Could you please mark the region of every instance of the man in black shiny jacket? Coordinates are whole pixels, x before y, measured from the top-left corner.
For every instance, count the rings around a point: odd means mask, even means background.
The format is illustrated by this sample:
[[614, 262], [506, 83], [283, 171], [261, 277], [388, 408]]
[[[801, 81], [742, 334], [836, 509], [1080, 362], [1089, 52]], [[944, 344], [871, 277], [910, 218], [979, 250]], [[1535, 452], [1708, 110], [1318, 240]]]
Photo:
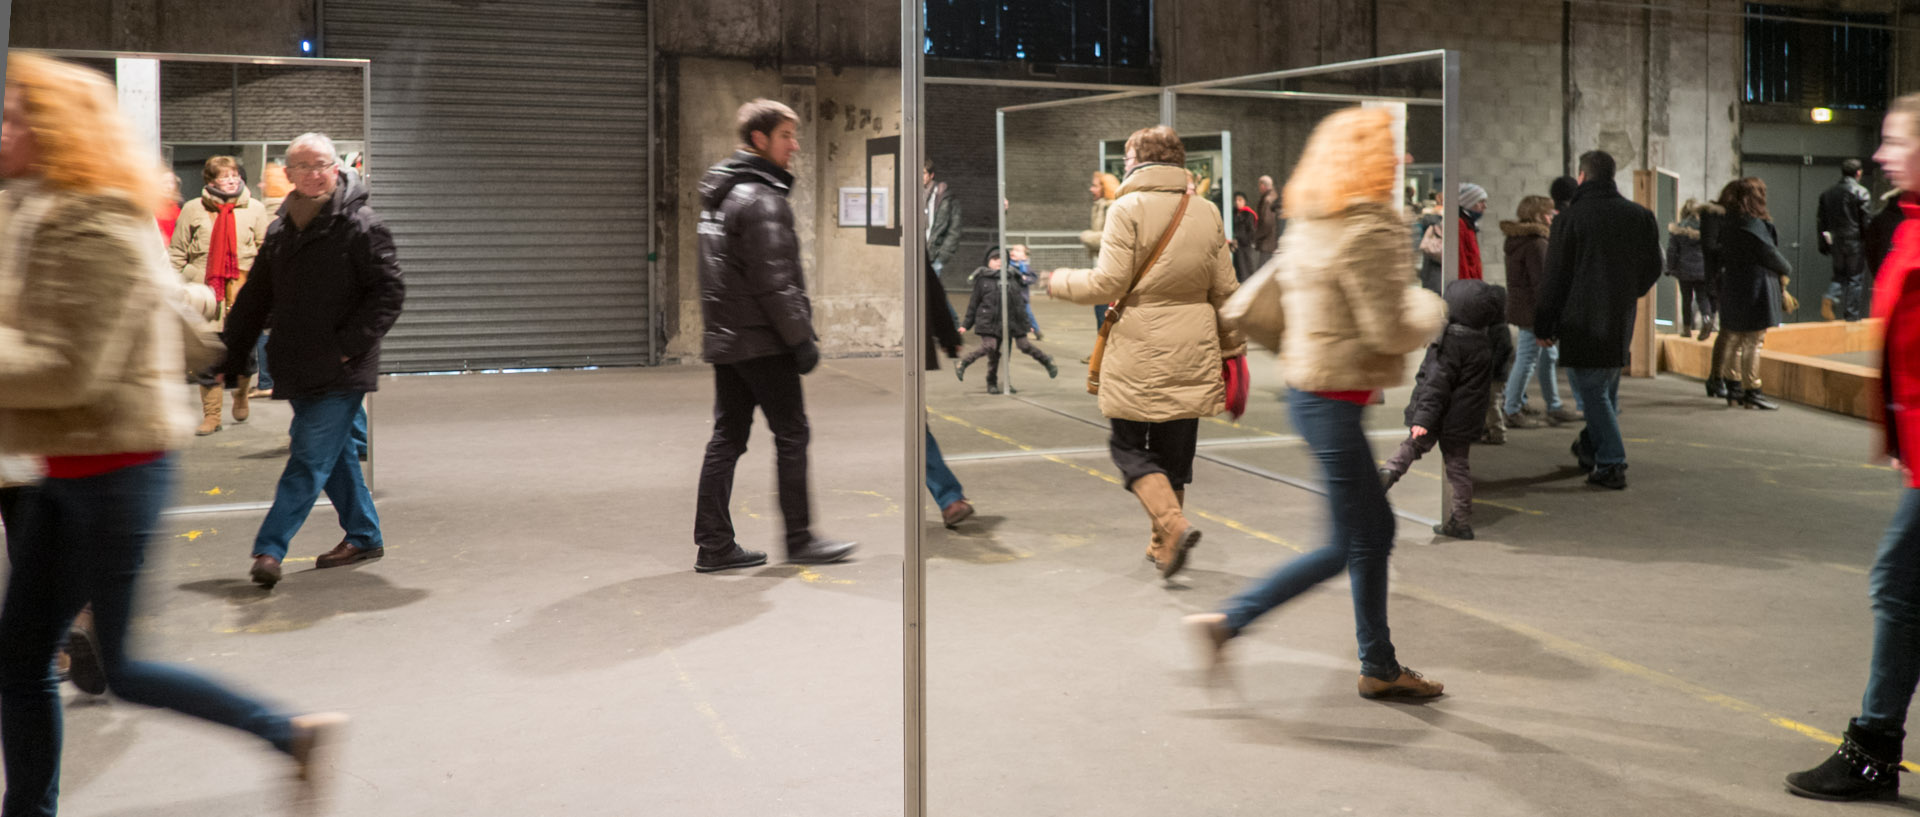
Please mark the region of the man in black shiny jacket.
[[702, 211], [698, 226], [704, 358], [715, 370], [714, 426], [699, 482], [695, 524], [696, 570], [704, 573], [765, 564], [768, 555], [738, 545], [729, 509], [737, 459], [745, 452], [756, 406], [764, 415], [775, 437], [778, 493], [785, 525], [787, 561], [803, 565], [842, 561], [855, 549], [855, 543], [820, 539], [811, 532], [807, 458], [810, 433], [800, 378], [818, 366], [819, 358], [788, 197], [794, 180], [789, 168], [798, 148], [798, 116], [783, 103], [761, 99], [743, 105], [737, 118], [741, 147], [732, 157], [709, 169], [699, 184]]

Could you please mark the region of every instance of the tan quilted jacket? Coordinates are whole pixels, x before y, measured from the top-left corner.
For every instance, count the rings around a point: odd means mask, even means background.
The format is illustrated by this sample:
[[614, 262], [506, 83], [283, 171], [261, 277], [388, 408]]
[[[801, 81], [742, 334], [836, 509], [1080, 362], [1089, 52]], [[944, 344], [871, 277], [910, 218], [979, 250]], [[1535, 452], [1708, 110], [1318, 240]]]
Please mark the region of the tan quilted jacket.
[[[1126, 301], [1127, 308], [1109, 336], [1101, 376], [1099, 407], [1106, 417], [1146, 422], [1157, 422], [1213, 416], [1225, 409], [1221, 359], [1245, 354], [1245, 342], [1238, 331], [1221, 323], [1217, 311], [1238, 287], [1219, 212], [1196, 195], [1168, 247]], [[1096, 268], [1056, 270], [1049, 290], [1054, 297], [1081, 304], [1106, 303], [1125, 295], [1138, 263], [1143, 262], [1172, 220], [1188, 181], [1185, 169], [1170, 165], [1146, 165], [1128, 176], [1108, 214]]]
[[1416, 287], [1406, 222], [1391, 206], [1359, 203], [1338, 214], [1290, 219], [1276, 256], [1286, 323], [1279, 359], [1283, 379], [1289, 386], [1306, 391], [1360, 391], [1396, 387], [1406, 382], [1407, 355], [1423, 348], [1446, 327], [1446, 307], [1438, 295]]
[[0, 454], [63, 456], [158, 452], [177, 448], [190, 438], [195, 418], [184, 375], [180, 317], [165, 300], [178, 297], [180, 284], [168, 264], [151, 216], [121, 198], [50, 191], [18, 184], [0, 196], [0, 441]]

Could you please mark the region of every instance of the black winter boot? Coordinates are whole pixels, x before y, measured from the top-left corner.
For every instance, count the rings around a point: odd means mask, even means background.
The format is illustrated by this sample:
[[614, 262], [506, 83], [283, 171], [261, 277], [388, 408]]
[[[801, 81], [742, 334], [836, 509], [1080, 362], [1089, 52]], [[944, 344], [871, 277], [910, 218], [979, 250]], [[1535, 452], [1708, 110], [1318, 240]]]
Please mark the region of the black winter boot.
[[1897, 800], [1903, 734], [1889, 735], [1869, 731], [1849, 722], [1841, 746], [1821, 764], [1810, 770], [1788, 774], [1784, 780], [1789, 793], [1808, 798], [1833, 801]]
[[1729, 407], [1737, 407], [1741, 405], [1744, 399], [1744, 389], [1742, 385], [1733, 381], [1727, 381], [1724, 386], [1724, 396]]
[[1706, 395], [1711, 398], [1724, 398], [1726, 394], [1726, 384], [1724, 380], [1717, 376], [1707, 378], [1705, 385]]
[[1761, 390], [1757, 388], [1744, 391], [1742, 397], [1741, 404], [1749, 409], [1772, 410], [1778, 410], [1778, 405], [1766, 399]]
[[1594, 451], [1588, 443], [1584, 430], [1571, 446], [1571, 452], [1576, 459], [1580, 470], [1584, 472], [1590, 472], [1594, 470], [1595, 466]]

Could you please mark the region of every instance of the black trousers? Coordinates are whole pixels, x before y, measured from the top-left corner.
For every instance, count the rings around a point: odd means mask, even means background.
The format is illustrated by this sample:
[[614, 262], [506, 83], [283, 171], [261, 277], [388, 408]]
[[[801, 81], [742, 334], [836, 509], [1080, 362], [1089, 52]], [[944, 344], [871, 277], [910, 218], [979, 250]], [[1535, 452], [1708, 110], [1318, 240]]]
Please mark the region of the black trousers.
[[806, 416], [801, 379], [794, 357], [785, 354], [730, 364], [715, 364], [714, 424], [699, 482], [695, 524], [695, 541], [702, 549], [721, 550], [735, 544], [730, 505], [737, 460], [746, 452], [756, 406], [762, 413], [774, 435], [779, 505], [784, 518], [787, 547], [801, 546], [811, 540], [808, 471], [809, 424]]
[[1697, 326], [1712, 326], [1717, 310], [1716, 305], [1717, 293], [1713, 287], [1705, 282], [1679, 282], [1679, 289], [1681, 298], [1680, 313], [1682, 332], [1690, 332]]
[[[995, 335], [981, 334], [979, 346], [961, 358], [963, 365], [970, 365], [985, 356], [988, 360], [987, 380], [989, 384], [997, 383], [1001, 357], [1001, 339]], [[1014, 342], [1017, 348], [1044, 365], [1051, 362], [1052, 358], [1024, 336], [1014, 338]]]
[[0, 488], [0, 526], [4, 526], [7, 546], [7, 553], [10, 561], [14, 552], [13, 544], [21, 527], [21, 512], [26, 506], [27, 500], [34, 489], [30, 486], [17, 486], [13, 487]]
[[1164, 474], [1175, 489], [1182, 489], [1192, 482], [1192, 468], [1197, 448], [1198, 418], [1153, 423], [1110, 418], [1110, 455], [1122, 474], [1125, 487], [1129, 490], [1138, 479], [1153, 474]]

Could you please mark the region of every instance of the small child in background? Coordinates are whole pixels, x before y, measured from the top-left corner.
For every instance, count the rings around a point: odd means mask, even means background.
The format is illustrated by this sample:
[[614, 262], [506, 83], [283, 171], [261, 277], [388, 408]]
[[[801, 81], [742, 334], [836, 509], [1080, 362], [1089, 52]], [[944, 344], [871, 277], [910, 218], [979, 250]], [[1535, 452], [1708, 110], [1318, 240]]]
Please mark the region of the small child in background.
[[1002, 279], [1007, 275], [998, 247], [988, 250], [986, 265], [979, 268], [971, 275], [972, 295], [963, 319], [963, 330], [980, 336], [981, 344], [955, 363], [956, 377], [963, 381], [966, 368], [983, 356], [988, 358], [988, 394], [1000, 394], [999, 371], [1003, 330], [1007, 333], [1019, 350], [1031, 356], [1045, 368], [1050, 378], [1057, 376], [1058, 370], [1051, 357], [1025, 337], [1030, 329], [1025, 312], [1019, 305], [1021, 287], [1015, 279], [1006, 280], [1007, 297], [1016, 301], [1013, 309], [1006, 309], [1002, 296]]
[[1031, 287], [1039, 281], [1039, 275], [1030, 268], [1028, 247], [1022, 244], [1015, 244], [1008, 247], [1008, 259], [1017, 277], [1022, 305], [1031, 333], [1032, 339], [1038, 341], [1044, 339], [1044, 335], [1038, 324], [1032, 305]]
[[1459, 539], [1474, 539], [1470, 524], [1473, 490], [1469, 461], [1471, 445], [1484, 434], [1493, 377], [1493, 347], [1487, 329], [1505, 321], [1502, 292], [1482, 280], [1455, 280], [1444, 293], [1450, 320], [1443, 334], [1429, 346], [1418, 374], [1411, 402], [1405, 413], [1411, 433], [1380, 473], [1383, 485], [1389, 488], [1407, 472], [1413, 462], [1439, 445], [1444, 461], [1444, 473], [1452, 494], [1446, 521], [1432, 528], [1436, 534]]

